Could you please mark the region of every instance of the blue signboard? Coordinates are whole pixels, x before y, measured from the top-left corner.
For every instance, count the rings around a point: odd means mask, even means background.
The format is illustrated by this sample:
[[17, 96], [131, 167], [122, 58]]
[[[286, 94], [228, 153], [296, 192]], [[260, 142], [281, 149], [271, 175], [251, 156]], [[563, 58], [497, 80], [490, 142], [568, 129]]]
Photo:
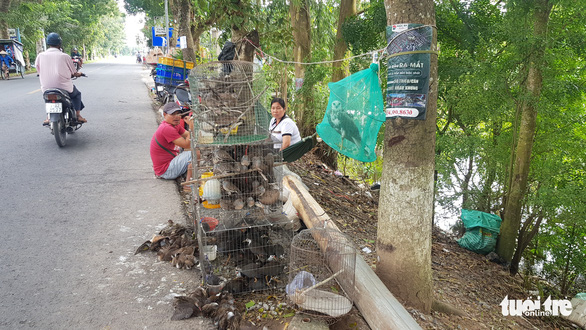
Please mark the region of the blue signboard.
[[[164, 38], [165, 34], [164, 28], [162, 29], [154, 27], [152, 27], [152, 36], [153, 42], [152, 46], [154, 47], [157, 46], [161, 47], [165, 46]], [[173, 28], [169, 28], [169, 39], [173, 38]]]

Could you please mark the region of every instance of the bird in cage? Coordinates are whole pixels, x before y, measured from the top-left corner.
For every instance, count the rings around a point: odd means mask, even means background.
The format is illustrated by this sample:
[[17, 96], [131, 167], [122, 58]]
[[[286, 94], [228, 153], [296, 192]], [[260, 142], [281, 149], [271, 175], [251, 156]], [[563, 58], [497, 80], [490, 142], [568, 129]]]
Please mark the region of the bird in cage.
[[233, 193], [238, 194], [240, 194], [240, 189], [234, 184], [231, 181], [227, 180], [223, 180], [222, 182], [222, 186], [225, 191], [230, 195]]
[[250, 208], [254, 206], [255, 204], [255, 200], [254, 198], [250, 196], [250, 197], [247, 198], [247, 206]]
[[274, 164], [275, 155], [274, 157], [273, 153], [269, 152], [270, 153], [267, 153], [264, 159], [264, 161], [266, 165], [268, 168], [272, 168]]
[[[361, 132], [356, 123], [357, 118], [353, 117], [354, 110], [347, 110], [343, 108], [342, 102], [336, 100], [332, 102], [331, 109], [326, 113], [328, 122], [333, 129], [340, 134], [340, 143], [339, 147], [342, 151], [344, 149], [343, 144], [345, 139], [354, 144], [356, 148], [360, 148], [361, 144]], [[369, 152], [368, 148], [365, 148], [366, 152]]]
[[268, 257], [268, 256], [262, 244], [262, 243], [259, 242], [251, 238], [247, 238], [244, 242], [247, 244], [246, 247], [250, 252], [252, 252], [256, 259], [265, 261]]
[[223, 210], [233, 210], [234, 208], [234, 206], [232, 200], [226, 198], [222, 198], [220, 201], [220, 208]]
[[241, 158], [240, 164], [243, 166], [247, 167], [250, 166], [251, 162], [250, 157], [247, 155], [243, 155]]
[[281, 194], [279, 190], [275, 189], [269, 188], [263, 194], [259, 196], [258, 201], [264, 205], [270, 205], [275, 204], [278, 200], [279, 202], [280, 196]]
[[240, 172], [239, 165], [238, 168], [234, 165], [238, 165], [238, 163], [224, 162], [220, 163], [214, 164], [213, 169], [214, 174], [218, 175], [234, 173]]
[[237, 278], [232, 279], [226, 283], [223, 289], [225, 291], [232, 294], [237, 294], [245, 291], [247, 285], [244, 278], [240, 277], [235, 277]]
[[224, 162], [234, 162], [234, 160], [230, 154], [226, 151], [222, 149], [218, 148], [213, 151], [213, 155], [212, 158], [213, 164], [216, 164]]
[[252, 189], [252, 194], [256, 196], [260, 196], [264, 194], [266, 190], [267, 189], [263, 186], [259, 184], [260, 185], [258, 185]]
[[263, 167], [263, 161], [261, 157], [259, 156], [253, 156], [251, 160], [251, 169], [262, 169]]
[[235, 210], [239, 210], [243, 209], [244, 205], [244, 201], [240, 198], [236, 198], [238, 199], [234, 200], [233, 205]]

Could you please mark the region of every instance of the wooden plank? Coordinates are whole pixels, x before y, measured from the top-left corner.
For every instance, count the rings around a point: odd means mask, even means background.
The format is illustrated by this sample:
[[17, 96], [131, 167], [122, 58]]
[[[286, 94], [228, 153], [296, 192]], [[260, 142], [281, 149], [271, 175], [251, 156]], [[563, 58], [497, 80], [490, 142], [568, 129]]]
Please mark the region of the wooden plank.
[[[372, 329], [422, 329], [408, 312], [391, 293], [361, 256], [357, 252], [354, 288], [343, 288], [348, 292], [354, 292], [352, 300]], [[294, 206], [308, 228], [319, 227], [326, 227], [340, 231], [323, 209], [296, 178], [292, 176], [285, 176], [283, 182], [290, 192], [290, 197]]]

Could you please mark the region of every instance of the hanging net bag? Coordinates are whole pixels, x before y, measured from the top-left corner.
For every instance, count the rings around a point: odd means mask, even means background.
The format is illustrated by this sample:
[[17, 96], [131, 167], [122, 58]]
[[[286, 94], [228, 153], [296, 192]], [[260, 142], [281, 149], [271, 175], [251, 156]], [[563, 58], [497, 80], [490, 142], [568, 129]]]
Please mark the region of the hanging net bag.
[[335, 83], [329, 83], [330, 93], [328, 104], [324, 118], [321, 123], [317, 125], [316, 130], [319, 135], [330, 147], [343, 154], [354, 159], [365, 162], [371, 162], [376, 159], [375, 148], [378, 132], [386, 117], [384, 110], [383, 98], [378, 78], [378, 64], [372, 63], [370, 68], [360, 71]]

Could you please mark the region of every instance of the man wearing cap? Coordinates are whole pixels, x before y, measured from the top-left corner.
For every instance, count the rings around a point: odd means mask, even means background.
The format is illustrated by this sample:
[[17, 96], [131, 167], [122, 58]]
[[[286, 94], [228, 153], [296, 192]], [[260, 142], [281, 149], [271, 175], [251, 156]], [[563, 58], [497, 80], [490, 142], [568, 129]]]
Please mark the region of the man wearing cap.
[[[58, 34], [53, 32], [48, 35], [46, 41], [49, 48], [37, 56], [35, 66], [39, 75], [42, 91], [52, 88], [59, 88], [68, 92], [77, 115], [77, 122], [86, 124], [87, 120], [81, 116], [80, 112], [84, 107], [81, 97], [80, 91], [74, 86], [71, 77], [81, 77], [82, 73], [76, 71], [71, 57], [61, 51], [62, 39]], [[49, 118], [42, 123], [49, 126]]]
[[[168, 102], [163, 108], [163, 113], [164, 119], [152, 137], [150, 147], [150, 153], [155, 174], [158, 178], [173, 180], [187, 172], [187, 182], [191, 177], [191, 171], [188, 171], [191, 167], [190, 134], [180, 123], [183, 113], [181, 107], [174, 102]], [[186, 118], [184, 120], [190, 124], [190, 120]], [[181, 153], [180, 148], [186, 150]]]

